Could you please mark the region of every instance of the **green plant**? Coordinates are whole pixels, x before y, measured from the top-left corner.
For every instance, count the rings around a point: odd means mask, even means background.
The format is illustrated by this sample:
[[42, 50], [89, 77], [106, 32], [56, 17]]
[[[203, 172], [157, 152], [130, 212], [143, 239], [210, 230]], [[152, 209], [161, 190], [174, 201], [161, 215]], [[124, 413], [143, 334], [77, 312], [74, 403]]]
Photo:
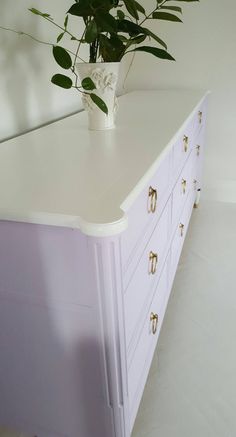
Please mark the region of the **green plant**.
[[[85, 78], [79, 85], [79, 79], [75, 67], [78, 60], [85, 62], [80, 55], [80, 49], [85, 43], [89, 49], [89, 63], [104, 62], [119, 62], [127, 53], [144, 52], [151, 54], [158, 58], [169, 60], [175, 60], [168, 52], [166, 43], [146, 26], [153, 20], [165, 20], [175, 22], [182, 22], [178, 15], [181, 15], [182, 9], [178, 4], [184, 2], [191, 2], [200, 0], [155, 0], [155, 5], [151, 12], [146, 12], [145, 7], [135, 0], [75, 0], [72, 5], [66, 13], [63, 25], [56, 23], [50, 14], [42, 12], [35, 8], [28, 9], [34, 14], [39, 16], [60, 30], [55, 44], [52, 44], [53, 55], [55, 60], [60, 67], [71, 72], [74, 80], [68, 75], [57, 73], [51, 79], [52, 83], [66, 89], [75, 88], [78, 92], [89, 93], [94, 102], [102, 111], [107, 112], [107, 108], [103, 101], [92, 91], [97, 88], [90, 78]], [[81, 35], [76, 35], [71, 32], [69, 28], [71, 16], [77, 17], [83, 25]], [[65, 43], [67, 37], [75, 43], [75, 48], [74, 52], [61, 45], [62, 39]], [[146, 41], [156, 44], [154, 45], [146, 45]], [[18, 32], [17, 33], [24, 34], [24, 32]]]

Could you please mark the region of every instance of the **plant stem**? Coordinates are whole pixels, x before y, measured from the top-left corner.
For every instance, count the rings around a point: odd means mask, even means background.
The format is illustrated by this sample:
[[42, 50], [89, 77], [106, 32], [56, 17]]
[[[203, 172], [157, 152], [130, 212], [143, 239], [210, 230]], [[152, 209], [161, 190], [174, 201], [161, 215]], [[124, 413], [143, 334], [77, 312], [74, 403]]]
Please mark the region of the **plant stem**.
[[[79, 41], [79, 45], [78, 43], [77, 49], [75, 55], [74, 61], [73, 63], [73, 67], [75, 67], [75, 65], [77, 57], [80, 59], [81, 59], [78, 55], [82, 42], [82, 40], [85, 34], [86, 30], [87, 29], [85, 29], [82, 35], [80, 40]], [[83, 62], [85, 62], [84, 60]]]
[[[75, 70], [75, 66], [77, 58], [81, 59], [78, 55], [82, 41], [83, 38], [85, 34], [86, 30], [86, 28], [85, 28], [78, 45], [77, 48], [74, 59], [73, 65], [71, 69], [72, 73], [76, 76], [75, 85], [75, 87], [77, 87], [79, 78], [78, 75]], [[83, 62], [85, 62], [84, 60]]]
[[[29, 34], [22, 31], [18, 31], [10, 28], [5, 28], [7, 27], [0, 26], [0, 29], [11, 32], [18, 34], [20, 36], [26, 36], [35, 41], [41, 44], [48, 45], [54, 48], [55, 44], [43, 41], [36, 38]], [[74, 56], [77, 56], [82, 62], [86, 62], [85, 61], [73, 52], [68, 49], [66, 49], [66, 51]]]
[[41, 15], [39, 15], [47, 21], [49, 22], [61, 30], [69, 35], [74, 39], [78, 41], [81, 41], [77, 38], [70, 32], [66, 29], [55, 22], [47, 17], [45, 17]]
[[72, 86], [71, 88], [74, 88], [79, 92], [83, 94], [85, 94], [89, 95], [91, 94], [83, 90], [80, 90], [81, 87]]
[[98, 46], [97, 43], [97, 39], [92, 43], [90, 45], [90, 55], [89, 62], [92, 63], [96, 63], [97, 57], [97, 50]]
[[137, 53], [133, 52], [131, 61], [130, 62], [127, 72], [123, 81], [123, 89], [125, 89], [125, 85], [129, 74], [134, 62], [135, 56], [135, 54]]
[[22, 31], [19, 31], [12, 29], [1, 26], [0, 25], [0, 29], [11, 32], [15, 33], [21, 36], [21, 35], [26, 36], [39, 43], [47, 45], [54, 46], [54, 44], [43, 41], [36, 38], [29, 34]]
[[163, 0], [162, 3], [158, 4], [156, 8], [147, 15], [139, 24], [140, 26], [148, 19], [149, 19], [156, 10], [160, 9], [161, 6], [165, 3], [166, 3], [167, 0]]
[[99, 53], [98, 55], [99, 51], [99, 36], [96, 40], [96, 63], [98, 58], [99, 58]]

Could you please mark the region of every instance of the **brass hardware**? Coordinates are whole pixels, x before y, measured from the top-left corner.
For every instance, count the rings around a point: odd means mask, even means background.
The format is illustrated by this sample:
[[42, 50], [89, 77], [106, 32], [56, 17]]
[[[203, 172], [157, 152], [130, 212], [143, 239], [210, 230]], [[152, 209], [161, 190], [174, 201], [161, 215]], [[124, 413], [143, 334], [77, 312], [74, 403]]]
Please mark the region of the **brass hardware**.
[[180, 231], [180, 236], [183, 237], [184, 231], [184, 224], [180, 223], [179, 227]]
[[187, 181], [184, 179], [182, 179], [182, 182], [181, 182], [183, 194], [185, 194], [186, 190]]
[[150, 320], [152, 323], [152, 333], [155, 335], [157, 331], [158, 320], [159, 318], [158, 319], [158, 314], [152, 312], [150, 316]]
[[149, 274], [155, 274], [156, 272], [158, 260], [158, 254], [156, 253], [152, 253], [154, 252], [150, 251], [149, 256]]
[[201, 155], [200, 154], [200, 150], [201, 146], [199, 145], [196, 146], [197, 152], [197, 156]]
[[201, 188], [198, 188], [197, 190], [196, 197], [194, 205], [194, 208], [198, 208], [200, 198]]
[[203, 114], [202, 111], [198, 111], [198, 120], [200, 125], [202, 122], [202, 118]]
[[188, 148], [188, 144], [189, 140], [188, 136], [184, 135], [183, 140], [184, 151], [187, 152]]
[[148, 210], [149, 214], [150, 212], [154, 213], [156, 211], [157, 199], [157, 190], [155, 189], [150, 186], [149, 189], [149, 205]]

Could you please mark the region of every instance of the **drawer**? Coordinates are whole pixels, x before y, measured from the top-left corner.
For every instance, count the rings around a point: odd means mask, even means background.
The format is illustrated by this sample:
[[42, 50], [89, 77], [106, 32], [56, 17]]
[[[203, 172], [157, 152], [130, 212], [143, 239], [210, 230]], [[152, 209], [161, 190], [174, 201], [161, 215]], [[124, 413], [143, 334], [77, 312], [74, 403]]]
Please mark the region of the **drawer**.
[[189, 193], [184, 209], [181, 214], [175, 231], [171, 246], [171, 256], [170, 279], [170, 283], [172, 284], [175, 274], [176, 270], [179, 260], [182, 248], [187, 231], [190, 219], [192, 212], [195, 195], [193, 191]]
[[[139, 395], [143, 390], [151, 363], [159, 334], [163, 318], [166, 305], [166, 295], [168, 292], [168, 269], [167, 264], [165, 264], [161, 277], [151, 304], [146, 312], [145, 319], [136, 349], [128, 368], [128, 383], [129, 403], [131, 416], [133, 416], [133, 409], [138, 406], [140, 396]], [[158, 319], [155, 319], [157, 315]]]
[[146, 233], [148, 233], [147, 228], [154, 227], [162, 212], [170, 193], [169, 184], [171, 154], [168, 153], [161, 163], [156, 173], [147, 185], [143, 192], [139, 195], [134, 204], [126, 213], [128, 216], [128, 230], [122, 234], [121, 248], [122, 252], [122, 262], [124, 273], [128, 270], [130, 263], [134, 266], [137, 262], [140, 251], [137, 251], [137, 247], [143, 244], [145, 246]]
[[147, 307], [152, 297], [156, 284], [160, 277], [161, 271], [163, 267], [165, 259], [167, 244], [169, 235], [171, 210], [170, 202], [168, 202], [156, 227], [142, 255], [139, 263], [135, 271], [125, 292], [124, 300], [125, 310], [125, 319], [126, 341], [129, 353], [132, 342], [135, 342], [135, 337], [139, 334], [138, 326], [142, 317], [145, 307]]
[[175, 226], [177, 222], [184, 205], [189, 193], [193, 191], [195, 186], [194, 182], [195, 178], [194, 167], [195, 161], [194, 163], [195, 157], [193, 153], [191, 153], [186, 164], [183, 169], [181, 173], [173, 190], [172, 197], [172, 226]]

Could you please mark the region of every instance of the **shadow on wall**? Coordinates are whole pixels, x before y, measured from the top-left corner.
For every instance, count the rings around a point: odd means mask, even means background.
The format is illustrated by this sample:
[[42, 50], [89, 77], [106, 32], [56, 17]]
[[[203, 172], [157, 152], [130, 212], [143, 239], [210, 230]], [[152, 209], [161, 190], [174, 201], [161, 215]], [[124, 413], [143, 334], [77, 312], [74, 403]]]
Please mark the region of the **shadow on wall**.
[[[2, 115], [0, 123], [0, 139], [18, 134], [44, 122], [43, 113], [44, 107], [49, 113], [51, 104], [50, 101], [50, 95], [47, 91], [42, 93], [40, 85], [41, 77], [47, 85], [47, 77], [45, 73], [45, 56], [42, 63], [42, 58], [48, 49], [46, 46], [40, 46], [35, 42], [26, 37], [2, 30], [0, 30], [0, 40], [1, 46], [0, 61], [1, 81], [0, 85], [1, 93], [1, 100], [0, 107]], [[1, 20], [0, 25], [29, 33], [33, 35], [37, 35], [39, 24], [30, 14], [27, 10], [27, 5], [23, 5], [10, 4], [11, 0], [1, 0], [0, 12]], [[12, 11], [14, 11], [14, 23], [12, 17]], [[25, 17], [25, 24], [22, 18], [22, 13]], [[48, 79], [49, 88], [50, 83]]]

